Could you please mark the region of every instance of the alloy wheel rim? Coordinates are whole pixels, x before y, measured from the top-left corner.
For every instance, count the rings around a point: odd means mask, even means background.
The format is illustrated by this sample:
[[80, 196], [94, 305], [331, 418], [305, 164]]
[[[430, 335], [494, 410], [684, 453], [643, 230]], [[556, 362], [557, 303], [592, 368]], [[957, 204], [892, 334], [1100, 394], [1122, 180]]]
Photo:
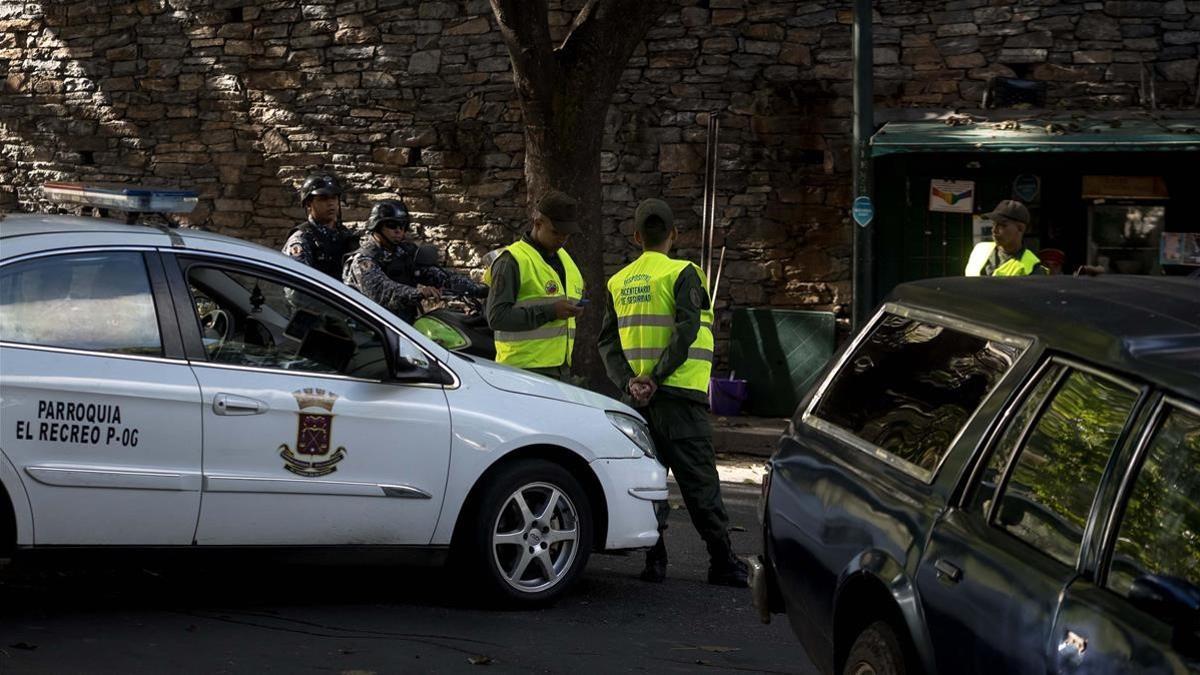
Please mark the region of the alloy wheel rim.
[[500, 576], [512, 588], [523, 593], [538, 593], [558, 584], [571, 568], [577, 555], [579, 546], [579, 528], [578, 513], [571, 499], [558, 486], [543, 482], [533, 482], [520, 487], [508, 496], [498, 514], [492, 528], [491, 547], [492, 560]]

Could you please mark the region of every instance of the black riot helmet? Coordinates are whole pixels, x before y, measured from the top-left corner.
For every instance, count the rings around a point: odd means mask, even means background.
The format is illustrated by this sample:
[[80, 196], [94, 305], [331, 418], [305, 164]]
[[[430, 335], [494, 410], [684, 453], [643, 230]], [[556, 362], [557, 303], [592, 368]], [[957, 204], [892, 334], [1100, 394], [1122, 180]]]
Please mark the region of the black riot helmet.
[[332, 173], [313, 173], [306, 178], [300, 189], [302, 205], [306, 206], [313, 196], [338, 196], [342, 195], [342, 189], [337, 179]]
[[367, 224], [368, 230], [375, 231], [384, 224], [395, 224], [407, 231], [410, 225], [410, 214], [404, 203], [398, 200], [387, 199], [381, 201], [374, 205], [370, 213]]

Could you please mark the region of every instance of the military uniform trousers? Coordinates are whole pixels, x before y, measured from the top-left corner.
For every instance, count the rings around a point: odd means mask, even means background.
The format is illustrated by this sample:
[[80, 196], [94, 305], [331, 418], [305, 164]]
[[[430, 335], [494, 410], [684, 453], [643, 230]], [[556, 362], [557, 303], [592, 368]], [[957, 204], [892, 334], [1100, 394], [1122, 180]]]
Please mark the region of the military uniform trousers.
[[[659, 461], [674, 474], [692, 523], [705, 542], [711, 559], [719, 561], [728, 559], [731, 553], [728, 531], [728, 516], [721, 497], [719, 476], [716, 470], [710, 419], [703, 404], [659, 392], [647, 407], [639, 410], [648, 420]], [[670, 509], [667, 503], [658, 503], [655, 508], [660, 532], [666, 529]]]

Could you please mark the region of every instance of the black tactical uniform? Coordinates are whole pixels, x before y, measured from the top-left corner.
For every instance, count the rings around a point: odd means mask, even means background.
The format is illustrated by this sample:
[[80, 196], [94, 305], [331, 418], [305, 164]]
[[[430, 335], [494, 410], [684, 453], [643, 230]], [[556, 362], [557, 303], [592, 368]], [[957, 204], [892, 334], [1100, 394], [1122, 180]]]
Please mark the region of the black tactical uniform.
[[344, 282], [391, 311], [408, 323], [412, 323], [419, 313], [422, 296], [416, 284], [436, 287], [446, 292], [481, 297], [486, 296], [488, 287], [463, 275], [451, 272], [435, 266], [417, 268], [413, 263], [418, 246], [409, 242], [403, 242], [393, 250], [389, 250], [372, 237], [366, 237], [363, 244], [346, 261], [342, 278]]
[[305, 221], [293, 230], [283, 248], [285, 254], [302, 263], [315, 268], [334, 278], [340, 278], [342, 273], [343, 259], [347, 253], [352, 252], [357, 246], [359, 234], [341, 225], [327, 226]]
[[386, 225], [390, 228], [408, 230], [410, 225], [410, 215], [406, 206], [400, 200], [383, 200], [374, 206], [368, 220], [368, 229], [371, 235], [364, 238], [364, 243], [346, 260], [342, 274], [343, 281], [386, 308], [408, 323], [415, 321], [420, 311], [423, 296], [417, 286], [421, 285], [435, 287], [450, 293], [483, 297], [488, 293], [487, 286], [474, 281], [463, 275], [449, 272], [435, 265], [416, 266], [418, 246], [408, 241], [401, 241], [393, 247], [379, 230]]
[[[340, 222], [340, 201], [337, 222], [332, 225], [322, 225], [310, 219], [298, 225], [290, 234], [282, 250], [284, 254], [306, 265], [313, 267], [334, 278], [341, 278], [343, 258], [357, 248], [360, 233], [345, 228]], [[302, 204], [306, 207], [314, 196], [341, 196], [342, 188], [334, 175], [323, 172], [318, 172], [309, 176], [299, 190]]]

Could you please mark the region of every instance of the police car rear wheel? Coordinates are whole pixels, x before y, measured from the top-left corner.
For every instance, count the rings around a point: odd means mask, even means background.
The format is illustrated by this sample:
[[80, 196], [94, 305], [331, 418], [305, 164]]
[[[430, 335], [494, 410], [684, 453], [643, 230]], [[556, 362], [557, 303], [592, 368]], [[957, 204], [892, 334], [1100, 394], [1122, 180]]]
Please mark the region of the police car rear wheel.
[[511, 604], [537, 604], [552, 601], [567, 589], [585, 565], [590, 554], [592, 531], [592, 515], [586, 495], [575, 479], [560, 466], [543, 460], [529, 460], [512, 465], [495, 477], [484, 494], [475, 524], [473, 560], [477, 561], [487, 585], [486, 591], [496, 599]]

